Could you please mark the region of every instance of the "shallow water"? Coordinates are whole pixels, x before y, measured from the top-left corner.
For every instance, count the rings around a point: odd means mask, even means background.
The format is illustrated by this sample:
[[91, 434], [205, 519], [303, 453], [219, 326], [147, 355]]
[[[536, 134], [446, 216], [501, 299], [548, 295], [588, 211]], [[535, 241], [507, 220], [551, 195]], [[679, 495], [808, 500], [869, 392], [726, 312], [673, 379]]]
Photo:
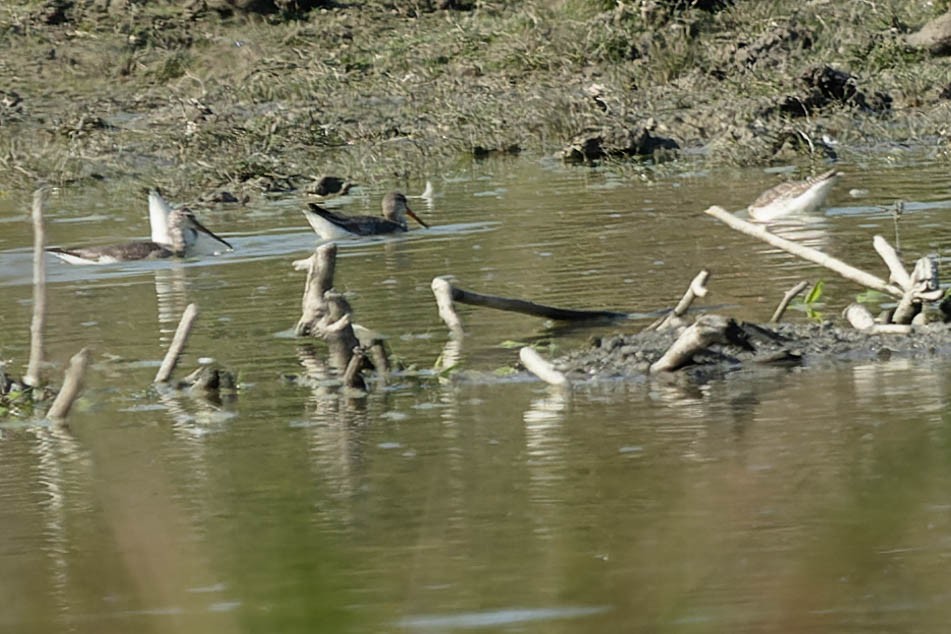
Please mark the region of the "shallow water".
[[[826, 279], [827, 313], [836, 314], [860, 289], [728, 230], [700, 212], [712, 203], [738, 210], [781, 177], [761, 171], [708, 174], [651, 180], [521, 160], [480, 164], [434, 179], [436, 200], [410, 203], [434, 227], [397, 240], [341, 242], [335, 281], [350, 294], [357, 321], [388, 336], [391, 350], [411, 370], [363, 399], [346, 399], [329, 386], [296, 381], [324, 350], [291, 338], [305, 278], [289, 264], [310, 254], [316, 242], [294, 197], [198, 211], [203, 222], [235, 245], [235, 252], [199, 261], [72, 267], [50, 259], [47, 334], [51, 377], [81, 345], [95, 351], [88, 388], [68, 431], [13, 420], [0, 429], [0, 629], [36, 632], [159, 632], [734, 631], [944, 631], [949, 618], [951, 535], [951, 424], [947, 412], [950, 366], [944, 361], [843, 364], [686, 386], [646, 380], [577, 386], [569, 395], [508, 371], [517, 355], [506, 342], [538, 342], [549, 356], [619, 327], [553, 330], [536, 318], [462, 307], [467, 337], [453, 350], [428, 289], [434, 275], [454, 274], [463, 288], [572, 307], [620, 309], [645, 314], [621, 329], [635, 331], [657, 310], [674, 304], [699, 268], [713, 271], [706, 304], [743, 318], [766, 320], [782, 293], [800, 279]], [[944, 166], [906, 163], [901, 169], [847, 165], [825, 211], [780, 230], [865, 269], [884, 274], [870, 245], [873, 233], [894, 236], [892, 216], [881, 208], [905, 200], [901, 239], [906, 261], [945, 246], [941, 225], [951, 207]], [[31, 305], [29, 193], [0, 196], [0, 355], [18, 373], [27, 357]], [[130, 188], [57, 191], [48, 204], [47, 228], [50, 245], [92, 244], [148, 235], [144, 200]], [[240, 375], [238, 400], [220, 405], [157, 394], [148, 387], [181, 313], [190, 301], [201, 310], [183, 366], [209, 355]], [[347, 212], [375, 213], [383, 189], [364, 188], [332, 204]], [[428, 372], [441, 355], [459, 354], [461, 372], [447, 382]]]

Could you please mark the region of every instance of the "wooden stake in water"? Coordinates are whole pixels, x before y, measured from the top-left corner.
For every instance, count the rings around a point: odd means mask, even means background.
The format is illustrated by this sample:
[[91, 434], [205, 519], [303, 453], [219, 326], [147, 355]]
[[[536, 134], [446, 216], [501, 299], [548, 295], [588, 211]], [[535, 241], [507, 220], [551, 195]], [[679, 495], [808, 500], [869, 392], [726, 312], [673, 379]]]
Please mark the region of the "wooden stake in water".
[[295, 334], [299, 336], [316, 335], [317, 322], [326, 314], [328, 308], [323, 295], [333, 287], [337, 249], [336, 244], [331, 242], [316, 248], [315, 253], [310, 261], [304, 294], [302, 300], [302, 313], [295, 328]]
[[43, 208], [47, 192], [46, 188], [41, 187], [34, 192], [33, 197], [32, 216], [34, 235], [33, 279], [34, 284], [33, 301], [33, 313], [31, 325], [31, 346], [27, 372], [23, 379], [24, 383], [32, 387], [37, 387], [41, 384], [40, 367], [43, 361], [44, 351], [43, 333], [45, 326], [46, 283], [45, 276], [45, 232], [43, 220]]
[[47, 413], [47, 419], [58, 421], [64, 421], [69, 413], [73, 404], [82, 391], [85, 372], [90, 360], [90, 352], [84, 348], [72, 357], [64, 379], [64, 383]]
[[196, 304], [192, 303], [187, 306], [183, 314], [172, 341], [170, 345], [160, 368], [154, 379], [154, 383], [163, 383], [169, 380], [177, 364], [179, 357], [184, 349], [194, 321], [198, 315], [198, 310]]

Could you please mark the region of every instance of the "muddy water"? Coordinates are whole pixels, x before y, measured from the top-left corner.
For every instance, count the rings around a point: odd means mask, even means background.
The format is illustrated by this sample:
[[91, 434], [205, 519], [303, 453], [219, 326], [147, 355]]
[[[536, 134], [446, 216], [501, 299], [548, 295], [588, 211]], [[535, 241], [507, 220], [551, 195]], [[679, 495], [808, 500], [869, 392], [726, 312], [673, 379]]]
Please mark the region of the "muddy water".
[[[410, 202], [434, 228], [396, 241], [341, 243], [336, 285], [350, 294], [358, 321], [387, 335], [394, 355], [412, 370], [361, 400], [346, 400], [326, 386], [296, 381], [323, 351], [290, 338], [304, 281], [289, 265], [316, 244], [293, 198], [200, 212], [201, 218], [235, 245], [236, 252], [204, 261], [77, 268], [49, 260], [48, 355], [57, 366], [83, 344], [96, 351], [88, 390], [68, 432], [13, 420], [0, 428], [0, 628], [11, 631], [76, 632], [681, 631], [943, 631], [948, 621], [951, 543], [951, 423], [947, 416], [950, 364], [900, 361], [824, 367], [694, 387], [642, 381], [583, 386], [566, 395], [507, 372], [516, 354], [505, 342], [537, 341], [549, 355], [612, 329], [553, 331], [536, 319], [462, 307], [468, 337], [452, 351], [428, 290], [432, 276], [452, 273], [465, 288], [561, 305], [650, 312], [673, 303], [699, 267], [712, 270], [710, 304], [744, 318], [766, 319], [783, 291], [801, 278], [826, 280], [827, 312], [837, 312], [859, 290], [734, 233], [698, 212], [713, 202], [738, 210], [779, 177], [764, 172], [700, 174], [657, 182], [521, 161], [479, 165], [435, 178], [436, 199]], [[905, 199], [901, 241], [908, 259], [943, 247], [950, 200], [941, 167], [924, 165], [874, 170], [848, 165], [826, 211], [780, 230], [872, 271], [882, 271], [869, 247], [872, 233], [893, 236], [893, 220], [878, 208]], [[49, 243], [86, 244], [148, 235], [144, 204], [130, 187], [57, 192], [49, 203]], [[29, 195], [0, 197], [1, 356], [19, 371], [28, 353], [31, 237], [22, 213]], [[240, 375], [238, 400], [219, 406], [185, 398], [160, 397], [148, 387], [182, 309], [191, 301], [202, 311], [184, 365], [206, 354]], [[345, 212], [375, 212], [382, 190], [366, 188], [335, 204]], [[442, 353], [458, 353], [460, 373], [449, 382], [427, 373]]]

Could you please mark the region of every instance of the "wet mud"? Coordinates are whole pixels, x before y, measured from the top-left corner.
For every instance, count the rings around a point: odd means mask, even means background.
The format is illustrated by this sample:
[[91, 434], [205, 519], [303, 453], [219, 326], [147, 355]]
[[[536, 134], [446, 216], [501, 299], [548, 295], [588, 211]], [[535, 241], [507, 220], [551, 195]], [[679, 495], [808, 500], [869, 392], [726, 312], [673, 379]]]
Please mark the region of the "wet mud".
[[[779, 368], [813, 367], [827, 364], [885, 361], [895, 358], [926, 360], [951, 355], [951, 326], [942, 322], [916, 327], [911, 334], [870, 334], [829, 322], [798, 324], [789, 323], [765, 324], [737, 323], [744, 345], [717, 344], [694, 356], [693, 362], [675, 373], [686, 379], [699, 382], [723, 378], [732, 373], [743, 371], [746, 376], [754, 377], [757, 373], [772, 374]], [[660, 332], [648, 331], [632, 335], [617, 335], [593, 338], [588, 347], [570, 353], [554, 361], [555, 367], [574, 381], [625, 380], [647, 376], [651, 364], [658, 360], [677, 338], [679, 330]]]

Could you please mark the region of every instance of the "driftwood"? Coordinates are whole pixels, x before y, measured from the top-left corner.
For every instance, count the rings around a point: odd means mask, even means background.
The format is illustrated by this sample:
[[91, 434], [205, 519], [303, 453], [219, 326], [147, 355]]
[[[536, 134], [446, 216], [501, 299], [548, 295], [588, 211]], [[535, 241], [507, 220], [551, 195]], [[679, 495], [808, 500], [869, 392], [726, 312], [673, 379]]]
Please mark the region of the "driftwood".
[[699, 353], [715, 343], [731, 343], [747, 347], [750, 345], [742, 340], [736, 323], [733, 319], [711, 314], [700, 316], [691, 326], [686, 329], [662, 356], [650, 366], [649, 373], [654, 374], [675, 371], [691, 363], [695, 354]]
[[903, 291], [899, 288], [878, 277], [849, 265], [844, 262], [817, 250], [783, 238], [770, 232], [766, 228], [746, 221], [717, 206], [713, 206], [704, 211], [709, 215], [713, 216], [737, 231], [761, 240], [775, 247], [831, 270], [848, 279], [874, 290], [885, 293], [899, 299], [904, 295]]
[[809, 286], [807, 281], [801, 281], [786, 292], [774, 312], [770, 320], [770, 323], [779, 323], [788, 306], [793, 299]]
[[695, 299], [705, 297], [708, 291], [706, 283], [709, 278], [710, 272], [704, 269], [699, 272], [693, 279], [684, 295], [672, 311], [663, 317], [648, 326], [646, 330], [656, 330], [660, 331], [665, 329], [677, 327], [682, 324], [682, 318], [692, 304]]
[[323, 295], [333, 287], [337, 249], [336, 244], [331, 242], [318, 247], [310, 260], [302, 303], [302, 313], [295, 328], [295, 335], [300, 336], [305, 336], [313, 333], [317, 323], [327, 312], [327, 307]]
[[433, 280], [432, 288], [437, 300], [440, 316], [454, 334], [462, 331], [461, 324], [451, 303], [456, 302], [465, 304], [486, 307], [504, 311], [513, 312], [559, 321], [625, 320], [630, 318], [630, 314], [612, 311], [584, 310], [568, 309], [549, 306], [523, 300], [482, 294], [462, 289], [453, 285], [449, 276], [441, 276]]
[[198, 310], [196, 304], [192, 303], [187, 306], [182, 316], [171, 343], [160, 367], [154, 379], [153, 383], [165, 383], [170, 379], [187, 342], [193, 324], [198, 315]]
[[359, 348], [360, 344], [352, 325], [352, 308], [343, 295], [334, 291], [329, 291], [324, 294], [327, 310], [324, 317], [317, 322], [315, 334], [327, 343], [330, 356], [330, 363], [340, 372], [344, 372], [350, 363], [354, 348]]
[[385, 343], [382, 339], [374, 339], [366, 350], [369, 354], [370, 361], [375, 369], [378, 378], [381, 384], [386, 385], [391, 368], [389, 357]]
[[90, 352], [84, 348], [71, 358], [68, 368], [65, 374], [64, 383], [47, 413], [47, 418], [56, 421], [62, 421], [66, 419], [75, 401], [82, 391], [85, 373], [90, 360]]
[[352, 349], [352, 353], [342, 377], [343, 382], [345, 387], [349, 389], [364, 392], [366, 389], [366, 384], [361, 373], [366, 357], [365, 352], [361, 346], [356, 346]]
[[521, 362], [527, 370], [534, 374], [543, 381], [551, 385], [558, 386], [564, 386], [568, 384], [567, 378], [563, 373], [559, 371], [549, 362], [543, 358], [532, 347], [527, 346], [520, 348], [519, 357]]
[[873, 236], [873, 247], [885, 263], [889, 269], [890, 275], [890, 280], [903, 289], [907, 289], [911, 283], [911, 278], [900, 259], [895, 248], [894, 248], [880, 235]]
[[46, 188], [39, 188], [33, 194], [32, 217], [34, 240], [33, 269], [33, 312], [31, 324], [31, 338], [30, 355], [26, 374], [23, 378], [23, 383], [31, 387], [39, 387], [42, 381], [41, 376], [41, 366], [44, 355], [44, 344], [43, 337], [45, 326], [46, 298], [45, 239], [45, 232], [43, 216], [44, 212], [44, 204], [47, 193]]
[[860, 304], [852, 303], [844, 309], [843, 316], [854, 329], [862, 331], [870, 331], [875, 325], [875, 321], [874, 317], [866, 307]]
[[299, 336], [316, 336], [325, 341], [328, 347], [330, 364], [342, 377], [346, 387], [361, 390], [365, 389], [365, 383], [360, 371], [371, 364], [377, 371], [381, 381], [385, 381], [390, 366], [385, 344], [377, 337], [373, 338], [364, 346], [356, 335], [352, 318], [352, 309], [344, 295], [333, 290], [337, 246], [331, 242], [318, 247], [309, 262], [308, 274], [302, 301], [302, 313], [294, 332]]
[[935, 301], [942, 298], [944, 294], [938, 283], [937, 263], [933, 258], [925, 256], [919, 259], [907, 281], [907, 286], [903, 288], [904, 294], [892, 314], [892, 322], [896, 324], [909, 324], [921, 312], [923, 301]]
[[452, 335], [458, 337], [463, 334], [463, 329], [461, 321], [458, 315], [455, 311], [452, 299], [452, 292], [453, 288], [449, 276], [441, 276], [433, 279], [431, 285], [432, 291], [436, 299], [438, 312], [439, 315], [449, 329]]
[[[873, 236], [873, 246], [888, 268], [890, 283], [816, 250], [776, 236], [765, 229], [747, 222], [714, 205], [705, 212], [736, 229], [804, 259], [824, 266], [848, 279], [859, 283], [871, 289], [891, 295], [900, 301], [890, 316], [891, 324], [880, 325], [909, 325], [922, 310], [924, 301], [938, 301], [944, 294], [938, 283], [937, 260], [932, 257], [923, 257], [918, 260], [913, 271], [909, 274], [902, 263], [896, 250], [881, 236]], [[875, 328], [873, 332], [905, 332], [904, 328]]]

